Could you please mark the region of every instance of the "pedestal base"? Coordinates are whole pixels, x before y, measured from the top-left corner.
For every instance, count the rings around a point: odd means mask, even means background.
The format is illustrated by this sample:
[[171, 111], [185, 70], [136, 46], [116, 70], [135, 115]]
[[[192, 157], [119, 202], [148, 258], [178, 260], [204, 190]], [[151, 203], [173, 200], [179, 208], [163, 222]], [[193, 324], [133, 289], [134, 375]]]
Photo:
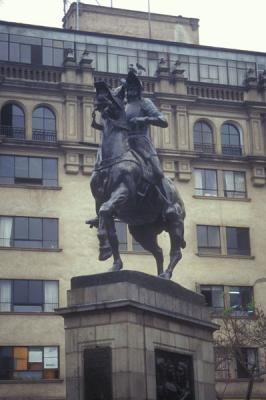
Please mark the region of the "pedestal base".
[[212, 334], [217, 327], [209, 321], [208, 313], [202, 296], [188, 290], [173, 282], [134, 271], [120, 271], [122, 272], [100, 274], [72, 278], [71, 289], [68, 294], [68, 308], [58, 310], [65, 320], [66, 350], [67, 400], [182, 400], [215, 400], [214, 383], [214, 364]]

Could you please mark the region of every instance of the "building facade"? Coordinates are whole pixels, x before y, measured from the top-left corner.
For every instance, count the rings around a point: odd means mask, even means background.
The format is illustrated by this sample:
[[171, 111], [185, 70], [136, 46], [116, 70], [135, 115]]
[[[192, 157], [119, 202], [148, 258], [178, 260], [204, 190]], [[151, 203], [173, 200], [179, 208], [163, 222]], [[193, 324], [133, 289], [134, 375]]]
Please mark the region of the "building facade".
[[[88, 187], [100, 138], [98, 132], [91, 128], [95, 81], [104, 80], [113, 87], [119, 86], [120, 79], [126, 76], [129, 65], [142, 65], [136, 69], [143, 82], [145, 96], [151, 98], [167, 118], [168, 128], [151, 127], [151, 135], [158, 151], [165, 174], [173, 179], [185, 202], [187, 213], [185, 228], [187, 245], [182, 260], [175, 269], [173, 279], [188, 289], [202, 291], [210, 308], [216, 312], [231, 307], [238, 317], [248, 318], [249, 305], [255, 303], [265, 309], [266, 270], [264, 252], [266, 197], [265, 183], [266, 149], [266, 54], [198, 45], [198, 19], [152, 15], [149, 29], [146, 13], [82, 5], [80, 13], [80, 31], [75, 30], [75, 5], [73, 3], [64, 19], [64, 29], [60, 29], [4, 22], [0, 23], [0, 246], [0, 399], [39, 399], [60, 400], [65, 398], [64, 345], [63, 319], [54, 313], [55, 308], [64, 306], [71, 277], [107, 271], [109, 264], [98, 262], [98, 246], [96, 233], [85, 225], [85, 220], [95, 215], [94, 201]], [[155, 261], [130, 236], [125, 225], [117, 224], [125, 267], [153, 274], [156, 270]], [[218, 388], [230, 379], [224, 398], [234, 400], [242, 397], [247, 381], [235, 363], [229, 370], [217, 371]], [[266, 386], [263, 377], [254, 385], [254, 399], [266, 399]], [[247, 349], [248, 357], [257, 357], [261, 368], [265, 367], [265, 356], [259, 348]], [[167, 259], [169, 248], [167, 236], [164, 232], [159, 239]], [[167, 24], [169, 31], [162, 31], [161, 24]]]

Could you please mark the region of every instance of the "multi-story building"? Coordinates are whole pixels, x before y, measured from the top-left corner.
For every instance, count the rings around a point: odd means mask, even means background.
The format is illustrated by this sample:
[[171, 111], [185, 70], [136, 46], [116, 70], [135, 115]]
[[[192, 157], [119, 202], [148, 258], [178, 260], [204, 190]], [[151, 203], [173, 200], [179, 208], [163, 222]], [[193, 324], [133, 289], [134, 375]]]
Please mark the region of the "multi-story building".
[[[172, 178], [182, 195], [187, 211], [185, 225], [187, 246], [172, 278], [191, 290], [201, 290], [210, 306], [217, 310], [232, 306], [237, 316], [246, 317], [247, 304], [254, 302], [265, 309], [266, 274], [264, 249], [266, 204], [265, 177], [266, 155], [266, 53], [201, 46], [198, 41], [198, 19], [151, 14], [149, 20], [146, 13], [80, 4], [79, 31], [75, 30], [77, 23], [76, 5], [72, 4], [65, 18], [63, 29], [35, 26], [2, 21], [0, 25], [0, 143], [0, 399], [65, 399], [64, 346], [63, 319], [54, 313], [55, 308], [65, 306], [70, 277], [106, 271], [110, 264], [98, 262], [98, 246], [96, 234], [85, 225], [85, 219], [95, 216], [94, 201], [88, 189], [100, 136], [91, 126], [95, 80], [104, 80], [114, 87], [126, 76], [130, 64], [136, 65], [144, 85], [144, 95], [152, 99], [166, 116], [169, 125], [167, 129], [152, 127], [151, 134], [159, 153], [165, 174]], [[155, 262], [130, 236], [125, 225], [119, 224], [118, 229], [125, 267], [156, 274]], [[240, 399], [246, 384], [237, 365], [231, 365], [231, 380], [226, 392], [226, 399]], [[266, 388], [263, 376], [253, 389], [257, 400], [266, 399]], [[169, 248], [166, 234], [161, 234], [160, 241], [167, 259]], [[256, 357], [261, 349], [247, 349], [247, 357]], [[218, 372], [221, 382], [228, 378], [226, 371]]]

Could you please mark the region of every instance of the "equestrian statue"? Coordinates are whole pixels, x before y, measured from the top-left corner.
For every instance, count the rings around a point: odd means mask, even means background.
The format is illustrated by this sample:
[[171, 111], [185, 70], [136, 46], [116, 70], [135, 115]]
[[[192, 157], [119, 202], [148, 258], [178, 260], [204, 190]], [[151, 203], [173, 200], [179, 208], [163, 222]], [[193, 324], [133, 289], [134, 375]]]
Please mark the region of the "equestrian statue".
[[[113, 264], [110, 271], [119, 271], [124, 267], [119, 252], [119, 244], [115, 227], [115, 220], [119, 220], [127, 224], [130, 232], [133, 237], [142, 247], [153, 255], [156, 261], [158, 276], [167, 279], [171, 278], [174, 268], [182, 256], [181, 249], [185, 247], [184, 232], [184, 226], [185, 210], [183, 202], [172, 181], [164, 176], [156, 150], [150, 138], [149, 126], [154, 125], [165, 129], [168, 125], [167, 121], [151, 100], [142, 97], [143, 86], [139, 78], [133, 71], [129, 71], [127, 78], [122, 85], [115, 89], [110, 89], [106, 83], [101, 81], [95, 83], [96, 93], [92, 127], [101, 131], [101, 143], [98, 150], [97, 157], [91, 180], [91, 190], [95, 199], [97, 218], [86, 221], [91, 227], [95, 226], [98, 230], [99, 248], [99, 260], [106, 260], [113, 255]], [[164, 260], [163, 253], [157, 242], [157, 237], [163, 230], [169, 234], [170, 242], [170, 261], [165, 271], [163, 264]], [[96, 121], [96, 110], [100, 113], [101, 118], [99, 122]], [[128, 100], [125, 106], [125, 96]]]

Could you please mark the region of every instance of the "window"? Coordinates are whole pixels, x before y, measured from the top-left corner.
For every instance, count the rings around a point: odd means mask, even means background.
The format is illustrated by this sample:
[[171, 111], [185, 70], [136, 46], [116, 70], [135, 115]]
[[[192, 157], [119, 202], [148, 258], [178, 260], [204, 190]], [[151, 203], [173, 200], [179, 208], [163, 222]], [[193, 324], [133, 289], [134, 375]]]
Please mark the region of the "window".
[[194, 136], [194, 147], [195, 151], [198, 151], [206, 153], [214, 153], [215, 151], [213, 140], [213, 133], [211, 127], [205, 122], [200, 121], [202, 122], [196, 122], [194, 126], [193, 132]]
[[215, 309], [218, 310], [224, 309], [224, 286], [214, 285], [201, 285], [200, 288], [201, 293], [204, 295], [206, 302], [207, 306]]
[[224, 179], [224, 196], [226, 197], [241, 198], [245, 198], [246, 196], [246, 189], [245, 172], [233, 171], [223, 171]]
[[120, 251], [125, 251], [138, 252], [147, 253], [147, 251], [131, 236], [129, 232], [126, 224], [120, 221], [116, 221], [115, 225], [116, 227], [116, 231], [119, 243], [119, 247]]
[[230, 361], [227, 354], [225, 353], [224, 349], [217, 347], [215, 349], [214, 347], [215, 361], [215, 371], [216, 379], [229, 379], [230, 377]]
[[28, 184], [48, 186], [58, 186], [58, 167], [57, 160], [52, 158], [29, 157], [25, 156], [0, 155], [0, 183], [5, 184]]
[[231, 315], [238, 316], [245, 316], [252, 315], [254, 310], [253, 305], [253, 288], [249, 286], [234, 286], [212, 285], [200, 285], [200, 292], [204, 295], [206, 302], [207, 306], [212, 308], [215, 312], [220, 311], [227, 309], [231, 311]]
[[50, 109], [46, 107], [38, 107], [33, 111], [32, 122], [32, 139], [37, 141], [56, 142], [56, 121], [54, 113]]
[[16, 280], [0, 279], [0, 312], [53, 312], [58, 306], [58, 281], [27, 280]]
[[217, 181], [217, 173], [215, 170], [201, 169], [196, 169], [194, 170], [195, 182], [195, 194], [201, 196], [217, 196], [218, 194]]
[[210, 253], [219, 254], [221, 253], [220, 230], [218, 226], [197, 225], [197, 234], [198, 252], [201, 254], [206, 254]]
[[226, 238], [227, 250], [227, 254], [232, 255], [250, 255], [250, 247], [249, 230], [250, 229], [246, 228], [226, 227]]
[[249, 372], [254, 375], [254, 371], [255, 373], [257, 371], [259, 367], [258, 362], [258, 349], [256, 348], [241, 348], [240, 354], [237, 358], [236, 362], [237, 368], [237, 378], [249, 378]]
[[231, 256], [237, 255], [240, 256], [250, 256], [251, 253], [250, 249], [249, 228], [227, 227], [223, 227], [203, 225], [197, 225], [197, 233], [198, 253], [202, 255], [207, 254], [219, 254]]
[[24, 113], [22, 109], [16, 105], [11, 103], [7, 103], [9, 104], [4, 105], [1, 111], [1, 115], [0, 134], [17, 139], [24, 139], [25, 135], [25, 118]]
[[28, 380], [51, 379], [58, 379], [59, 377], [58, 347], [56, 346], [35, 347], [17, 346], [13, 347], [9, 346], [0, 346], [0, 380]]
[[238, 129], [232, 124], [224, 124], [221, 129], [221, 138], [222, 150], [222, 154], [236, 156], [241, 156], [242, 154], [242, 148], [241, 144], [240, 133]]
[[18, 217], [8, 217], [0, 216], [0, 246], [5, 247], [33, 248], [58, 249], [58, 220], [53, 218]]

